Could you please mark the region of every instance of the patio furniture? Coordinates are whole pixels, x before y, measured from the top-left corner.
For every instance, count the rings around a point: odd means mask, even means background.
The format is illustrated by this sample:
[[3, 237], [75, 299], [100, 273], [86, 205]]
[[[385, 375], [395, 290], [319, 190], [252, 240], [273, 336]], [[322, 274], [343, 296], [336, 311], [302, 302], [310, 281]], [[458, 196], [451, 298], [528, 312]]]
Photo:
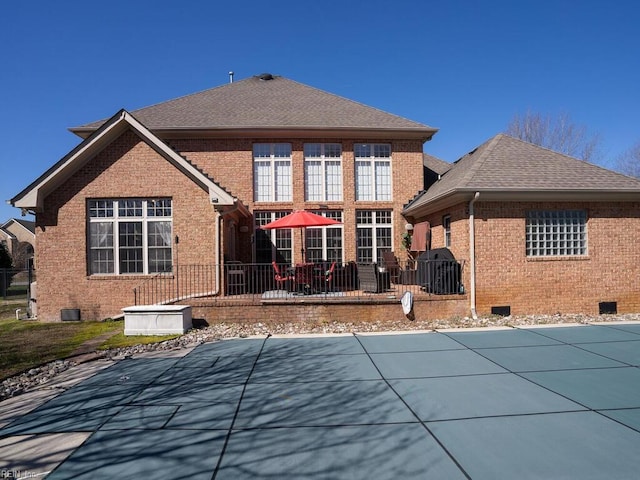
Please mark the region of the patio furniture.
[[325, 292], [329, 291], [333, 287], [332, 283], [336, 266], [336, 262], [332, 262], [329, 268], [326, 270], [327, 263], [319, 263], [314, 266], [314, 287], [318, 290]]
[[231, 295], [238, 294], [242, 294], [246, 293], [245, 269], [241, 261], [227, 261], [225, 264], [227, 288], [227, 294]]
[[357, 264], [353, 261], [349, 261], [346, 265], [342, 266], [337, 265], [334, 271], [332, 280], [334, 287], [342, 291], [350, 291], [358, 288], [358, 281]]
[[386, 291], [390, 288], [390, 277], [389, 272], [383, 271], [385, 272], [380, 272], [376, 263], [368, 264], [364, 264], [358, 263], [358, 274], [360, 289], [365, 292], [378, 293]]
[[302, 263], [300, 264], [296, 264], [295, 269], [295, 280], [296, 290], [301, 293], [312, 293], [314, 281], [314, 263]]
[[291, 291], [291, 286], [295, 279], [295, 276], [286, 274], [282, 274], [278, 264], [274, 261], [272, 264], [274, 272], [274, 279], [279, 289], [284, 289], [288, 291]]
[[332, 280], [336, 265], [336, 262], [332, 262], [332, 263], [329, 269], [326, 273], [326, 277], [325, 280], [327, 284], [330, 284]]
[[400, 266], [396, 257], [392, 251], [383, 251], [383, 265], [389, 273], [390, 277], [390, 281], [396, 284], [399, 282], [400, 277], [403, 270]]
[[396, 256], [390, 251], [385, 251], [383, 254], [383, 264], [390, 276], [390, 281], [396, 284], [408, 285], [409, 284], [416, 284], [416, 270], [412, 268], [414, 261], [407, 262], [407, 266], [404, 269], [399, 263]]

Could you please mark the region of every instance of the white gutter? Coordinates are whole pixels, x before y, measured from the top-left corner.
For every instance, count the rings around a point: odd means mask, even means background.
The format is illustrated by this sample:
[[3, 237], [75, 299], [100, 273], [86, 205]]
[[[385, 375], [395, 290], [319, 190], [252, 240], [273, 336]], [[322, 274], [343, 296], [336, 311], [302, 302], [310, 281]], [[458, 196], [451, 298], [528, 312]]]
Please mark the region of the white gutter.
[[470, 273], [470, 306], [472, 318], [476, 321], [478, 317], [476, 310], [476, 283], [475, 270], [476, 266], [475, 251], [475, 221], [474, 205], [480, 196], [480, 192], [475, 192], [474, 198], [469, 203], [469, 239]]

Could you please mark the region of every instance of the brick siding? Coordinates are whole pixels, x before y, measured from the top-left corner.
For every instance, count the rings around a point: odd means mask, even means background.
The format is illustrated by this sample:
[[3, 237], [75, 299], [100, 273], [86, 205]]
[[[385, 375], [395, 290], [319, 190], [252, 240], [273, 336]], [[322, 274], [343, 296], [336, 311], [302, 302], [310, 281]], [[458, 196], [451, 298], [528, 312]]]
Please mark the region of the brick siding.
[[[334, 321], [347, 323], [356, 321], [373, 323], [380, 322], [386, 322], [391, 320], [408, 322], [398, 301], [390, 301], [378, 302], [373, 301], [332, 304], [313, 303], [267, 304], [240, 305], [219, 303], [214, 306], [208, 305], [204, 302], [200, 303], [196, 301], [187, 303], [192, 305], [193, 318], [206, 320], [209, 324], [217, 322], [242, 323], [263, 322], [269, 324], [286, 322], [307, 321], [320, 325]], [[422, 321], [466, 317], [469, 313], [468, 300], [467, 296], [451, 296], [435, 297], [428, 300], [414, 300], [415, 321]]]
[[[480, 202], [475, 203], [476, 273], [476, 305], [479, 314], [490, 314], [493, 306], [511, 306], [511, 314], [599, 313], [599, 302], [617, 302], [618, 313], [640, 312], [640, 217], [640, 204], [619, 202], [557, 203]], [[525, 251], [525, 219], [527, 210], [553, 210], [582, 209], [587, 211], [587, 240], [588, 256], [528, 258]], [[432, 248], [443, 247], [442, 216], [448, 214], [452, 216], [452, 251], [456, 257], [467, 261], [464, 278], [467, 288], [470, 280], [468, 204], [462, 204], [429, 216], [427, 220], [432, 222]]]
[[[371, 139], [353, 140], [343, 140], [334, 138], [314, 139], [259, 138], [255, 139], [221, 140], [169, 140], [168, 143], [242, 201], [251, 210], [295, 210], [299, 209], [318, 210], [321, 204], [331, 209], [343, 210], [344, 250], [345, 261], [356, 259], [355, 228], [356, 209], [394, 209], [394, 249], [398, 255], [402, 254], [400, 234], [404, 233], [405, 220], [400, 213], [405, 203], [423, 188], [422, 179], [422, 143], [418, 141], [397, 141], [376, 139], [374, 143], [390, 143], [392, 147], [393, 200], [388, 202], [355, 202], [355, 162], [352, 148], [355, 143], [371, 143]], [[292, 143], [293, 202], [253, 202], [253, 146], [255, 142]], [[304, 202], [304, 143], [341, 143], [342, 149], [343, 202]], [[252, 263], [250, 238], [253, 227], [246, 219], [241, 225], [249, 226], [249, 233], [239, 238], [242, 255], [239, 260]], [[293, 235], [293, 255], [300, 251], [299, 236]]]
[[60, 320], [60, 310], [64, 308], [80, 308], [82, 320], [101, 319], [121, 314], [120, 308], [134, 304], [133, 289], [150, 277], [142, 275], [89, 276], [87, 262], [87, 224], [86, 201], [94, 198], [173, 197], [173, 233], [181, 238], [179, 244], [174, 246], [174, 258], [183, 264], [215, 263], [214, 240], [216, 234], [214, 209], [209, 202], [208, 194], [135, 135], [128, 131], [83, 167], [70, 179], [46, 198], [44, 212], [37, 216], [36, 238], [38, 247], [36, 251], [38, 270], [38, 317], [44, 321]]
[[[60, 320], [60, 309], [78, 307], [84, 320], [101, 319], [119, 315], [122, 308], [133, 303], [133, 289], [150, 278], [143, 275], [89, 276], [87, 262], [87, 200], [96, 198], [169, 197], [173, 199], [173, 232], [180, 240], [173, 252], [175, 264], [217, 264], [215, 245], [217, 216], [208, 198], [208, 194], [129, 130], [87, 163], [66, 182], [46, 197], [44, 211], [37, 215], [38, 315], [41, 320], [51, 321]], [[169, 144], [251, 209], [272, 210], [319, 209], [320, 203], [304, 202], [304, 175], [303, 140], [273, 139], [255, 139], [259, 142], [292, 142], [293, 202], [256, 204], [253, 200], [253, 174], [252, 139], [220, 140], [168, 140]], [[355, 209], [394, 209], [393, 239], [396, 252], [401, 253], [400, 237], [406, 222], [400, 213], [404, 204], [422, 188], [422, 143], [418, 141], [386, 141], [392, 144], [393, 202], [356, 202], [354, 198], [354, 169], [353, 144], [369, 140], [309, 139], [310, 142], [340, 142], [343, 149], [343, 202], [327, 203], [330, 208], [343, 210], [345, 260], [355, 260]], [[252, 219], [235, 218], [241, 226], [248, 226], [248, 232], [239, 234], [237, 249], [239, 260], [252, 262]], [[300, 250], [294, 235], [294, 252]], [[376, 143], [386, 142], [376, 139]]]

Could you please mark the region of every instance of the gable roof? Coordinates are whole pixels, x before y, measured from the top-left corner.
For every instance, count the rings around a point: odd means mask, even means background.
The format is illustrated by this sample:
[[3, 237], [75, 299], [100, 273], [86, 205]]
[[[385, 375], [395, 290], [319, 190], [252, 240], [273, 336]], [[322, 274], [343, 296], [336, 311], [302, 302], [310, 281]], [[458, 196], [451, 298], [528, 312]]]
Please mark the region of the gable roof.
[[11, 224], [17, 224], [30, 233], [30, 234], [35, 235], [35, 222], [22, 219], [12, 218], [0, 225], [0, 230], [7, 231], [5, 232], [10, 233], [8, 229]]
[[[404, 138], [419, 138], [424, 141], [430, 139], [437, 129], [362, 104], [282, 77], [263, 74], [133, 111], [133, 115], [158, 135], [228, 135], [231, 131], [241, 133], [266, 131], [270, 135], [281, 130], [291, 136], [298, 132], [308, 135], [313, 132], [344, 136], [346, 132], [386, 135], [400, 135]], [[84, 138], [104, 124], [103, 120], [70, 129]]]
[[241, 205], [240, 202], [185, 158], [177, 153], [150, 131], [129, 113], [125, 110], [121, 110], [105, 122], [86, 139], [21, 192], [9, 201], [11, 205], [27, 211], [36, 211], [41, 209], [45, 197], [68, 179], [80, 168], [123, 133], [130, 129], [140, 136], [146, 143], [190, 178], [204, 190], [208, 192], [211, 203], [221, 206]]
[[505, 134], [498, 134], [454, 163], [448, 171], [425, 192], [405, 207], [404, 215], [425, 214], [462, 201], [468, 201], [479, 191], [481, 200], [526, 201], [569, 201], [640, 200], [640, 180], [626, 176], [566, 155], [520, 140]]

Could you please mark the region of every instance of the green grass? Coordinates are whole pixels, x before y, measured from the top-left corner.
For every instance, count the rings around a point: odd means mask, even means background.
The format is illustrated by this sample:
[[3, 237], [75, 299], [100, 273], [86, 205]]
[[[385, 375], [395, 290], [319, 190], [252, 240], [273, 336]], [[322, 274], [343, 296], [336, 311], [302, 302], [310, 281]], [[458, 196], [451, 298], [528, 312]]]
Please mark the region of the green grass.
[[6, 296], [6, 301], [17, 301], [26, 302], [27, 292], [27, 287], [22, 285], [12, 285], [7, 288], [5, 292], [0, 291], [0, 302], [4, 301], [3, 300], [3, 292]]
[[48, 323], [33, 321], [16, 320], [15, 318], [0, 319], [0, 336], [2, 347], [0, 351], [0, 380], [34, 367], [59, 359], [67, 357], [84, 342], [109, 331], [118, 331], [122, 326], [111, 322], [72, 322]]
[[93, 321], [73, 322], [41, 322], [29, 320], [15, 320], [15, 310], [20, 307], [24, 314], [26, 306], [22, 303], [0, 303], [0, 381], [14, 375], [49, 362], [67, 357], [83, 343], [109, 332], [115, 334], [97, 348], [102, 349], [123, 347], [146, 343], [160, 342], [180, 335], [143, 337], [131, 336], [123, 336], [124, 324], [123, 320], [98, 322]]

